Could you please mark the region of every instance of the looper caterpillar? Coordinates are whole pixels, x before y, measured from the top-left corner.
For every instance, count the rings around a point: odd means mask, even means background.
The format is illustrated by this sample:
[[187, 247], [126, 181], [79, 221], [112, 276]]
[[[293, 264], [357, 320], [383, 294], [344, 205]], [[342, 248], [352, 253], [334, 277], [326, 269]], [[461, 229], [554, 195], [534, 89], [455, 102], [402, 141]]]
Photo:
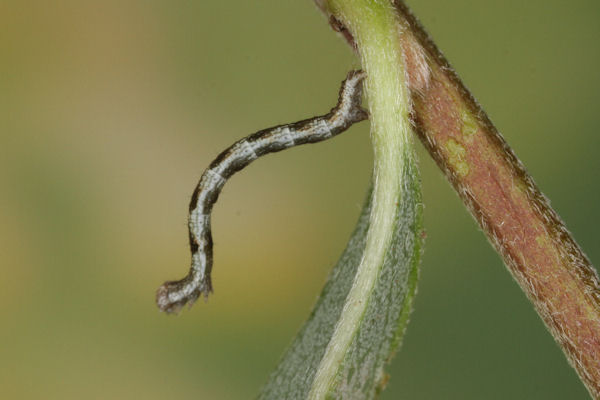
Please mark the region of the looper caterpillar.
[[178, 281], [169, 281], [160, 286], [157, 292], [156, 301], [159, 308], [168, 313], [177, 312], [186, 302], [191, 304], [203, 293], [207, 296], [212, 290], [211, 276], [212, 260], [211, 210], [225, 183], [235, 172], [239, 171], [261, 156], [302, 144], [319, 142], [340, 134], [353, 124], [368, 118], [368, 112], [361, 107], [362, 83], [366, 74], [361, 70], [349, 72], [341, 87], [337, 105], [327, 114], [293, 123], [274, 127], [259, 131], [240, 140], [218, 155], [203, 174], [193, 193], [189, 207], [189, 239], [192, 258], [190, 271], [186, 277]]

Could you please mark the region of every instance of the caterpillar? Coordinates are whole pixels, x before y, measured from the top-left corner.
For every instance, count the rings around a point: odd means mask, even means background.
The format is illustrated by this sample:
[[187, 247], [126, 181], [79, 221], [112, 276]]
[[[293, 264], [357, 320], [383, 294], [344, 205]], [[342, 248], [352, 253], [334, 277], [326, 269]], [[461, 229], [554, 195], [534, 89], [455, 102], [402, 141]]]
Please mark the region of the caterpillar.
[[261, 156], [303, 144], [319, 142], [340, 134], [353, 124], [368, 119], [368, 112], [361, 107], [362, 85], [366, 75], [362, 70], [349, 72], [339, 91], [338, 103], [326, 114], [290, 124], [281, 125], [259, 131], [238, 141], [218, 155], [202, 175], [193, 193], [189, 206], [189, 241], [192, 259], [190, 271], [185, 278], [177, 281], [168, 281], [159, 287], [156, 296], [156, 301], [160, 310], [169, 313], [178, 312], [186, 303], [193, 304], [202, 293], [206, 296], [213, 291], [211, 276], [213, 258], [213, 244], [211, 230], [211, 211], [225, 183], [233, 174], [242, 169]]

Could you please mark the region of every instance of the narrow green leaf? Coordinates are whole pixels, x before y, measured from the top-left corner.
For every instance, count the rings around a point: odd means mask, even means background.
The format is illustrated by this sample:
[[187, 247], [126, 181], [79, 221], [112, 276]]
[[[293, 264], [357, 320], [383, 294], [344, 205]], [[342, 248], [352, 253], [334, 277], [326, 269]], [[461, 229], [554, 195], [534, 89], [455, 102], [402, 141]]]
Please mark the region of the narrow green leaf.
[[[364, 301], [368, 303], [359, 323], [353, 327], [352, 340], [341, 363], [337, 367], [334, 384], [329, 387], [327, 398], [344, 399], [373, 399], [385, 380], [384, 367], [400, 344], [409, 316], [416, 287], [422, 244], [422, 209], [419, 178], [412, 151], [407, 146], [403, 160], [404, 166], [400, 166], [401, 176], [397, 177], [401, 186], [401, 194], [394, 217], [392, 240], [387, 245], [383, 261], [378, 267], [376, 282], [370, 294]], [[343, 254], [331, 274], [309, 318], [296, 337], [260, 394], [258, 399], [308, 399], [317, 373], [343, 311], [365, 249], [373, 200], [377, 201], [370, 192], [354, 232]]]
[[408, 320], [416, 287], [422, 243], [422, 210], [419, 181], [411, 144], [410, 102], [399, 35], [400, 27], [396, 12], [389, 1], [373, 0], [322, 0], [317, 3], [323, 11], [354, 38], [363, 68], [366, 72], [365, 94], [368, 99], [374, 157], [374, 165], [372, 190], [350, 243], [331, 275], [311, 315], [261, 393], [259, 399], [374, 399], [386, 380], [384, 366], [400, 343]]

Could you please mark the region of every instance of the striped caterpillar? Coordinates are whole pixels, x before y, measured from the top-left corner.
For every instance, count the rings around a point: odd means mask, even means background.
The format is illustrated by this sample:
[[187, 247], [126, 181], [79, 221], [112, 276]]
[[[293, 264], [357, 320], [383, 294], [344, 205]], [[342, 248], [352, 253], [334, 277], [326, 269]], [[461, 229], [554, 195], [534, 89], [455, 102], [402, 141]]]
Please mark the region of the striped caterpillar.
[[238, 141], [218, 155], [203, 174], [193, 193], [189, 207], [189, 239], [192, 258], [190, 271], [186, 277], [178, 281], [167, 281], [157, 290], [156, 301], [159, 308], [168, 313], [176, 312], [187, 303], [193, 304], [203, 292], [206, 297], [212, 290], [211, 273], [213, 257], [212, 252], [211, 211], [225, 183], [235, 172], [239, 171], [261, 156], [302, 144], [319, 142], [340, 134], [353, 124], [368, 118], [368, 113], [361, 107], [362, 83], [366, 75], [363, 71], [351, 71], [343, 82], [340, 91], [337, 105], [327, 114], [293, 123], [274, 127], [259, 131]]

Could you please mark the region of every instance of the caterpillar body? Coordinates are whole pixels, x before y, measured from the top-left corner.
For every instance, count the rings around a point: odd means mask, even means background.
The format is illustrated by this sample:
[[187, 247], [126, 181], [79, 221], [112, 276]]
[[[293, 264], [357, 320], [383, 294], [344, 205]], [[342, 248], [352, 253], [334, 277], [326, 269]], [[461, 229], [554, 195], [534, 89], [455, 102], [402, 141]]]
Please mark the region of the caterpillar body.
[[337, 105], [327, 114], [293, 123], [261, 130], [238, 141], [218, 155], [201, 177], [193, 193], [189, 206], [189, 241], [192, 258], [189, 273], [185, 278], [177, 281], [169, 281], [160, 286], [157, 292], [156, 301], [159, 308], [168, 313], [176, 312], [187, 303], [193, 304], [202, 293], [206, 296], [212, 291], [211, 271], [213, 260], [211, 225], [211, 211], [226, 181], [234, 174], [244, 168], [257, 158], [267, 154], [280, 151], [298, 145], [323, 141], [339, 134], [346, 130], [353, 124], [368, 118], [368, 112], [361, 107], [362, 91], [362, 84], [366, 74], [362, 71], [351, 71], [343, 82], [340, 91]]

